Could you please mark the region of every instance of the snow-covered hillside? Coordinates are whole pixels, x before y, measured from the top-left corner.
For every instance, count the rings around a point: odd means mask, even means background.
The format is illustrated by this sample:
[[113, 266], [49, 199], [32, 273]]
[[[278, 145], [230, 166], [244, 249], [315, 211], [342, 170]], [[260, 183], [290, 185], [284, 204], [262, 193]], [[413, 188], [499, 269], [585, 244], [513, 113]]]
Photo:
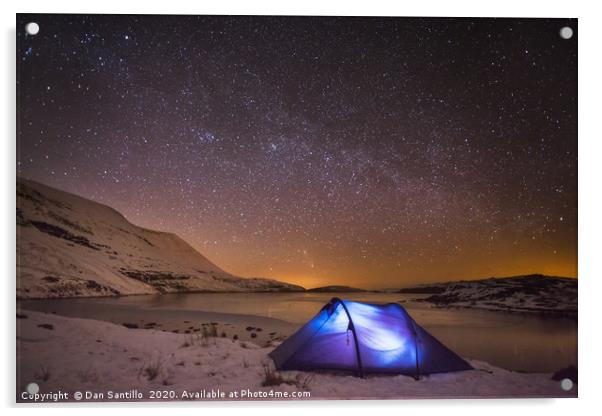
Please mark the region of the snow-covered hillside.
[[541, 275], [529, 275], [503, 278], [493, 278], [470, 281], [462, 281], [424, 285], [416, 287], [401, 289], [400, 293], [428, 293], [432, 296], [415, 300], [419, 302], [429, 302], [439, 307], [463, 307], [515, 312], [546, 314], [573, 318], [577, 316], [577, 279], [545, 276]]
[[236, 277], [224, 271], [203, 256], [177, 235], [145, 229], [131, 224], [117, 211], [107, 206], [31, 181], [19, 179], [17, 183], [17, 297], [22, 298], [42, 298], [99, 296], [197, 291], [299, 291], [302, 287], [269, 279]]

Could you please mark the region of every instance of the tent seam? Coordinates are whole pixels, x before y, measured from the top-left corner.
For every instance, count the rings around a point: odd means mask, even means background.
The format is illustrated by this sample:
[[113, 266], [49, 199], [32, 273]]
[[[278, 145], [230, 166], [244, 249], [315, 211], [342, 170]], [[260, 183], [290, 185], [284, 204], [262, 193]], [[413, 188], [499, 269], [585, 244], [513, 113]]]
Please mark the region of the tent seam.
[[351, 329], [354, 336], [354, 341], [359, 369], [360, 377], [364, 378], [364, 371], [360, 353], [359, 344], [356, 327], [350, 314], [345, 304], [342, 300], [338, 298], [333, 298], [340, 302], [343, 307], [351, 325]]

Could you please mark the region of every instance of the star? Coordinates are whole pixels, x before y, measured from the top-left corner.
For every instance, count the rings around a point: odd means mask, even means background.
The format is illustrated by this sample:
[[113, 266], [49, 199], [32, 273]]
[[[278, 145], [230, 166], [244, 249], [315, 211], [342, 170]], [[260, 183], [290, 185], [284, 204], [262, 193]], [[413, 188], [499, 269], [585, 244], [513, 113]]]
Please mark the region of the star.
[[229, 272], [243, 276], [265, 276], [307, 285], [317, 283], [379, 288], [450, 279], [538, 272], [543, 268], [558, 275], [576, 274], [576, 209], [577, 43], [559, 36], [560, 27], [578, 27], [572, 19], [532, 19], [508, 28], [508, 21], [492, 19], [382, 18], [303, 18], [244, 16], [181, 16], [176, 26], [168, 16], [141, 17], [121, 16], [30, 15], [17, 17], [23, 25], [34, 19], [44, 28], [56, 28], [33, 37], [17, 33], [19, 64], [18, 175], [107, 204], [138, 226], [177, 234]]

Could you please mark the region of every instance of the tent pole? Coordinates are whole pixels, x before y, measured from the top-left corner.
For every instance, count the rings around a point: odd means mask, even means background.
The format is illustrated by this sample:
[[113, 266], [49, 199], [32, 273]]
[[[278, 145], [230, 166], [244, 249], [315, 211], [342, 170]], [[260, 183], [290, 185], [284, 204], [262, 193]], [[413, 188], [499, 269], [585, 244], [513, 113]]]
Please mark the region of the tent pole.
[[364, 379], [364, 372], [357, 336], [356, 330], [352, 319], [350, 314], [344, 302], [340, 299], [335, 297], [331, 300], [335, 302], [340, 302], [344, 309], [349, 321], [349, 329], [351, 329], [353, 334], [355, 348], [358, 364], [359, 372], [359, 376]]
[[420, 376], [419, 363], [418, 352], [419, 354], [418, 341], [418, 337], [416, 329], [414, 320], [411, 318], [410, 319], [412, 323], [412, 327], [414, 335], [415, 345], [415, 359], [416, 363], [415, 380], [419, 380]]

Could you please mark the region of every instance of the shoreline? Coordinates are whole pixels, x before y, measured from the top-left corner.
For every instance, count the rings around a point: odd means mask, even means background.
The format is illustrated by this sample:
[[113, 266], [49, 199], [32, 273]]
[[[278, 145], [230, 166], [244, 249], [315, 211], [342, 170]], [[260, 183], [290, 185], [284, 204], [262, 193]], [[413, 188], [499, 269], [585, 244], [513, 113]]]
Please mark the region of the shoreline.
[[[112, 295], [86, 296], [46, 297], [36, 297], [28, 298], [16, 297], [17, 304], [21, 303], [34, 302], [70, 300], [83, 300], [88, 299], [95, 300], [110, 299], [133, 298], [147, 296], [171, 296], [201, 294], [215, 295], [216, 294], [273, 294], [277, 295], [288, 294], [332, 294], [333, 296], [347, 294], [357, 295], [358, 293], [373, 294], [392, 294], [375, 290], [364, 290], [360, 292], [344, 292], [314, 291], [305, 289], [304, 291], [195, 291], [179, 292], [157, 293], [144, 293]], [[430, 301], [427, 297], [430, 293], [421, 293], [413, 292], [406, 295], [423, 295], [423, 298], [409, 299], [401, 299], [394, 302], [403, 305], [407, 303], [415, 302], [427, 305], [431, 308], [445, 310], [462, 310], [496, 312], [510, 314], [521, 316], [529, 316], [558, 319], [565, 319], [574, 321], [578, 321], [578, 311], [571, 311], [530, 308], [516, 309], [490, 306], [477, 304], [473, 305], [447, 304], [439, 302]]]
[[281, 340], [298, 330], [302, 324], [256, 315], [246, 315], [230, 313], [180, 309], [157, 309], [145, 307], [131, 308], [125, 305], [112, 305], [109, 309], [103, 304], [91, 304], [84, 310], [73, 311], [65, 304], [61, 308], [53, 307], [33, 308], [17, 304], [17, 313], [26, 313], [32, 311], [69, 318], [80, 319], [87, 319], [105, 322], [131, 329], [144, 329], [191, 336], [202, 333], [205, 329], [215, 330], [220, 337], [243, 341], [251, 341], [261, 346], [271, 345], [272, 342]]
[[506, 309], [499, 307], [491, 307], [480, 305], [468, 305], [446, 304], [440, 304], [422, 299], [412, 299], [408, 300], [400, 300], [399, 303], [402, 304], [410, 302], [416, 302], [428, 305], [430, 308], [445, 310], [462, 310], [479, 311], [501, 313], [513, 315], [524, 316], [571, 320], [577, 322], [578, 320], [578, 311], [572, 311], [568, 312], [560, 311], [537, 309]]
[[[260, 293], [273, 293], [277, 294], [298, 293], [321, 293], [319, 292], [312, 292], [306, 289], [304, 290], [259, 290], [251, 291], [247, 290], [235, 291], [201, 290], [180, 291], [168, 292], [152, 292], [109, 294], [73, 296], [40, 297], [24, 297], [16, 296], [16, 302], [25, 301], [59, 300], [68, 299], [106, 299], [145, 296], [179, 295], [198, 294], [242, 294], [247, 293], [251, 294]], [[380, 293], [377, 291], [364, 291], [368, 293]], [[339, 292], [326, 292], [329, 293], [341, 293]]]

